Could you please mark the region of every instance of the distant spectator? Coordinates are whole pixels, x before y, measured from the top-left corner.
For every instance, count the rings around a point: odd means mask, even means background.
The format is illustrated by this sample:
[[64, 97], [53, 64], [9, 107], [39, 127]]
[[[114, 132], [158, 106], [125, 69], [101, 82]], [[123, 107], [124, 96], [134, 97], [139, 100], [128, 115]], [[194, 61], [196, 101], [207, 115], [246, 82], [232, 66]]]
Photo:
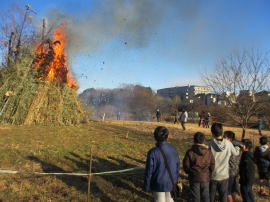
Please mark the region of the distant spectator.
[[231, 155], [235, 155], [235, 156], [239, 155], [239, 150], [235, 149], [231, 142], [223, 138], [223, 127], [221, 123], [213, 123], [211, 129], [212, 134], [214, 138], [214, 139], [210, 141], [209, 146], [213, 155], [215, 159], [215, 168], [213, 172], [212, 173], [210, 184], [210, 201], [213, 202], [215, 201], [216, 192], [218, 191], [219, 195], [219, 201], [224, 202], [228, 201], [227, 200], [229, 173], [229, 162]]
[[206, 126], [206, 121], [207, 113], [204, 111], [202, 115], [202, 127], [205, 128]]
[[[260, 144], [262, 145], [255, 148], [254, 157], [255, 161], [257, 165], [259, 175], [260, 183], [260, 194], [262, 195], [266, 195], [266, 192], [264, 188], [264, 185], [268, 185], [269, 187], [270, 173], [270, 149], [268, 145], [267, 146], [268, 140], [266, 136], [262, 136], [260, 139]], [[269, 195], [270, 193], [270, 186], [269, 188]]]
[[205, 128], [209, 128], [210, 126], [209, 127], [210, 122], [210, 118], [211, 116], [209, 112], [205, 114], [205, 118], [204, 125]]
[[159, 111], [159, 107], [156, 111], [156, 116], [157, 122], [160, 122], [161, 114], [160, 109]]
[[204, 202], [208, 202], [210, 201], [209, 192], [209, 187], [210, 177], [213, 170], [214, 170], [215, 164], [214, 158], [211, 152], [208, 148], [208, 146], [204, 144], [205, 140], [205, 136], [203, 133], [197, 132], [194, 136], [194, 144], [186, 153], [183, 161], [183, 165], [184, 171], [188, 174], [189, 178], [190, 188], [192, 197], [191, 201], [194, 202], [198, 202], [202, 201]]
[[[241, 155], [240, 153], [238, 156], [231, 155], [229, 162], [229, 173], [228, 192], [228, 201], [230, 202], [234, 202], [235, 200], [235, 195], [239, 193], [239, 189], [237, 179], [237, 177], [239, 173], [239, 167]], [[235, 133], [231, 131], [225, 131], [224, 133], [224, 137], [232, 143], [235, 148], [236, 149], [240, 149], [238, 148], [243, 146], [242, 145], [239, 141], [235, 140]]]
[[203, 112], [199, 114], [199, 119], [198, 126], [200, 127], [203, 123], [202, 124], [203, 120], [203, 115], [204, 111], [201, 111]]
[[119, 110], [117, 113], [117, 120], [120, 120], [121, 118], [121, 112]]
[[156, 141], [156, 146], [149, 150], [147, 156], [146, 167], [144, 181], [144, 191], [152, 191], [154, 196], [154, 202], [173, 202], [173, 200], [170, 193], [173, 189], [173, 185], [167, 169], [165, 163], [164, 158], [161, 152], [161, 149], [166, 157], [168, 165], [170, 169], [174, 183], [175, 185], [178, 181], [180, 166], [180, 162], [178, 153], [175, 147], [168, 143], [167, 142], [169, 132], [167, 128], [162, 126], [160, 126], [155, 129], [154, 133], [154, 137]]
[[250, 150], [251, 150], [252, 146], [252, 142], [248, 139], [244, 139], [243, 142], [244, 146], [243, 149], [243, 153], [241, 157], [239, 169], [240, 177], [239, 183], [240, 181], [240, 187], [241, 193], [243, 200], [243, 202], [255, 202], [252, 187], [253, 186], [255, 179], [255, 165], [253, 155]]
[[177, 122], [178, 112], [176, 111], [175, 111], [173, 119], [175, 125]]
[[181, 123], [182, 129], [185, 130], [186, 130], [185, 124], [186, 124], [188, 118], [188, 114], [186, 110], [182, 110], [182, 112], [179, 118], [179, 119]]
[[263, 122], [263, 121], [260, 117], [258, 120], [258, 131], [260, 136], [262, 136]]
[[105, 121], [106, 115], [106, 113], [103, 113], [102, 120], [103, 121]]

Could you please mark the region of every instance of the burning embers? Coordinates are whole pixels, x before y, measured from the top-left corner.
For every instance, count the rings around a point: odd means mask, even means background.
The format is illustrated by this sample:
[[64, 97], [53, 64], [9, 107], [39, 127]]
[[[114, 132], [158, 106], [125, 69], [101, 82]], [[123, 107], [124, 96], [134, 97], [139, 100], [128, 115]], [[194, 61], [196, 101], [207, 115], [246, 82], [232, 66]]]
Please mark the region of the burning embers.
[[38, 74], [39, 79], [48, 80], [55, 83], [67, 83], [69, 87], [73, 88], [77, 88], [77, 84], [73, 78], [71, 78], [66, 59], [67, 55], [65, 52], [65, 46], [67, 38], [67, 35], [64, 30], [64, 25], [59, 26], [54, 32], [53, 36], [53, 40], [49, 39], [39, 43], [35, 50], [35, 52], [37, 55], [35, 60], [33, 66], [37, 68]]

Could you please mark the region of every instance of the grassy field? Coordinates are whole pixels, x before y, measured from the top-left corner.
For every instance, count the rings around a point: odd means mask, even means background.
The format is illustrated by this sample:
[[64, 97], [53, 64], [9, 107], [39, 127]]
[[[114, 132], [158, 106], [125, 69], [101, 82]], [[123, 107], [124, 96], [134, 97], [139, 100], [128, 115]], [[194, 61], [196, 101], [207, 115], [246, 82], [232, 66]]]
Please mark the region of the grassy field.
[[[209, 129], [200, 128], [194, 124], [187, 124], [187, 131], [183, 132], [178, 125], [166, 123], [113, 121], [111, 122], [93, 122], [87, 125], [59, 127], [39, 126], [0, 126], [0, 169], [6, 169], [23, 171], [56, 172], [78, 172], [87, 173], [89, 166], [90, 147], [93, 146], [93, 172], [99, 172], [124, 169], [139, 166], [144, 166], [146, 158], [146, 153], [154, 144], [152, 133], [155, 127], [159, 125], [164, 125], [169, 128], [170, 132], [169, 142], [173, 144], [179, 150], [181, 161], [186, 150], [192, 143], [192, 136], [194, 132], [201, 131], [208, 135], [207, 140], [211, 138]], [[41, 176], [26, 174], [20, 175], [4, 174], [0, 174], [0, 198], [4, 201], [86, 201], [87, 195], [87, 177], [69, 176]], [[122, 175], [94, 176], [92, 180], [91, 189], [91, 193], [92, 201], [116, 202], [127, 201], [152, 201], [151, 194], [143, 192], [141, 188], [143, 183], [143, 171], [138, 171], [131, 173], [126, 173]], [[181, 169], [182, 178], [185, 186], [181, 201], [187, 201], [189, 194], [187, 180]], [[247, 137], [251, 139], [256, 145], [258, 141], [258, 135], [256, 130], [247, 130]], [[256, 197], [256, 201], [268, 201], [270, 198], [260, 198], [257, 194], [258, 188], [256, 185], [255, 189]], [[233, 130], [240, 137], [242, 129], [225, 127], [225, 130]], [[270, 135], [269, 131], [264, 134]]]

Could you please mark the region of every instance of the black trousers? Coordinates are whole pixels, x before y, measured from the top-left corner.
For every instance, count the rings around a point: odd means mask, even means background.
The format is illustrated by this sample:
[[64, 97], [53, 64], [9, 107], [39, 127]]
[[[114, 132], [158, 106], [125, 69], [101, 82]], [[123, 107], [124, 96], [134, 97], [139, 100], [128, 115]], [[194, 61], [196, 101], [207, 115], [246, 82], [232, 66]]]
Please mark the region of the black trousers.
[[240, 189], [243, 200], [243, 202], [255, 202], [252, 188], [252, 185], [240, 185]]

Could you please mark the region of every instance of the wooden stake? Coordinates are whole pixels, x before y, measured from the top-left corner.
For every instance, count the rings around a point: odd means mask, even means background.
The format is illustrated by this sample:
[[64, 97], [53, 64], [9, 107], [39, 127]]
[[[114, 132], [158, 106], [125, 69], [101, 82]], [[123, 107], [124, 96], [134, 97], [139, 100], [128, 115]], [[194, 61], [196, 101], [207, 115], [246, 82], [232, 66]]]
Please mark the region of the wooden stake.
[[87, 202], [90, 202], [90, 199], [91, 195], [90, 197], [91, 186], [91, 182], [92, 168], [92, 146], [91, 144], [90, 153], [89, 167], [88, 180], [88, 191], [87, 198]]
[[129, 130], [126, 134], [126, 139], [128, 139], [129, 135]]

